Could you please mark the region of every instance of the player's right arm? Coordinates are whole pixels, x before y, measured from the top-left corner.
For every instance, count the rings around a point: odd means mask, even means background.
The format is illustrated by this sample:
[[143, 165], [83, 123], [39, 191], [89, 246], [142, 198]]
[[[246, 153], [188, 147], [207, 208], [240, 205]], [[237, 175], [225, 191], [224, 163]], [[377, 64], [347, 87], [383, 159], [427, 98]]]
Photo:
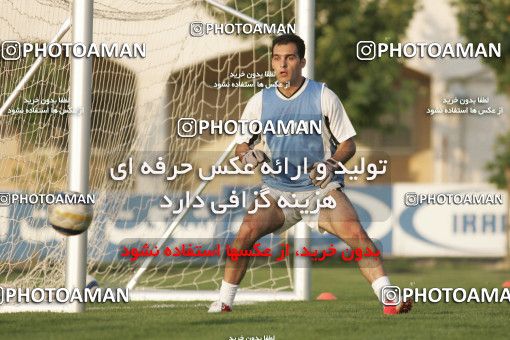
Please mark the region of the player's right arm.
[[248, 151], [252, 150], [249, 145], [248, 143], [237, 144], [235, 151], [235, 155], [241, 160], [242, 160], [243, 155], [247, 153]]
[[251, 148], [248, 143], [238, 144], [235, 151], [236, 155], [241, 161], [244, 165], [251, 164], [255, 168], [260, 164], [268, 159], [265, 153], [261, 150], [255, 150]]
[[[254, 150], [255, 145], [261, 142], [261, 136], [251, 134], [250, 131], [238, 131], [236, 138], [237, 146], [235, 150], [235, 155], [240, 159], [243, 164], [252, 164], [254, 168], [264, 161], [268, 159], [266, 154], [261, 150]], [[262, 91], [254, 95], [248, 102], [243, 112], [241, 119], [243, 121], [251, 121], [256, 120], [260, 121], [262, 110]]]

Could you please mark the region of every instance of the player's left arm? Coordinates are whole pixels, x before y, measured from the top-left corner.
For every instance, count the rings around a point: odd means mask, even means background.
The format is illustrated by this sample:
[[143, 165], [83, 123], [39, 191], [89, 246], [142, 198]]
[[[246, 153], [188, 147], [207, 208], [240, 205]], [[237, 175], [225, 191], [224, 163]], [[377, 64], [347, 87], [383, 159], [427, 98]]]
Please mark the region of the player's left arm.
[[314, 185], [324, 188], [333, 178], [335, 170], [339, 169], [339, 162], [344, 164], [353, 157], [356, 151], [356, 145], [354, 141], [355, 131], [340, 100], [333, 91], [324, 86], [321, 98], [321, 104], [324, 121], [323, 133], [329, 133], [337, 145], [337, 147], [334, 154], [323, 162], [326, 166], [327, 174], [324, 179], [318, 180], [317, 178], [319, 174], [317, 170], [318, 163], [314, 164], [310, 176]]
[[344, 141], [339, 144], [336, 151], [332, 156], [331, 158], [332, 158], [338, 162], [344, 164], [348, 161], [355, 155], [356, 151], [356, 145], [354, 139], [354, 137], [350, 137], [350, 138]]

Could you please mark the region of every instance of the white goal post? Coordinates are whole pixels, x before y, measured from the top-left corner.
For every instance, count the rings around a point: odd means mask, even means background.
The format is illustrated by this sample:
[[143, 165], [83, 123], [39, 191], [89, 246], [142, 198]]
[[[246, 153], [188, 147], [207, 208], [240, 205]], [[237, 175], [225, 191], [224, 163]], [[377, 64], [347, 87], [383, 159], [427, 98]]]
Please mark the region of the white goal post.
[[[238, 119], [249, 97], [239, 89], [214, 90], [211, 83], [226, 81], [228, 73], [246, 70], [256, 71], [270, 69], [270, 39], [266, 37], [248, 37], [216, 36], [202, 40], [202, 46], [189, 36], [189, 24], [195, 20], [208, 20], [218, 22], [241, 22], [255, 25], [273, 22], [288, 23], [288, 13], [293, 9], [291, 20], [306, 44], [306, 64], [304, 76], [314, 78], [314, 48], [315, 0], [268, 1], [262, 0], [206, 0], [200, 1], [176, 0], [154, 3], [129, 0], [42, 0], [32, 5], [9, 3], [0, 18], [13, 24], [0, 28], [1, 35], [24, 42], [118, 43], [147, 42], [147, 59], [111, 60], [84, 58], [45, 60], [50, 58], [27, 58], [9, 62], [0, 60], [0, 82], [0, 173], [0, 192], [40, 192], [71, 191], [97, 194], [93, 220], [89, 231], [77, 236], [63, 237], [48, 228], [44, 209], [22, 206], [0, 207], [0, 249], [4, 250], [0, 260], [0, 287], [48, 287], [85, 288], [87, 274], [94, 275], [101, 286], [130, 288], [130, 300], [213, 300], [218, 298], [218, 282], [222, 276], [222, 263], [216, 263], [211, 271], [206, 266], [152, 263], [150, 256], [135, 272], [118, 259], [123, 239], [152, 238], [161, 246], [185, 229], [184, 235], [203, 235], [205, 230], [219, 221], [194, 223], [198, 215], [188, 220], [189, 211], [185, 210], [177, 216], [153, 216], [152, 205], [158, 205], [162, 192], [192, 191], [192, 197], [203, 194], [218, 198], [223, 187], [211, 182], [198, 182], [187, 178], [178, 183], [166, 183], [161, 193], [155, 180], [133, 176], [132, 180], [119, 183], [104, 178], [105, 169], [116, 165], [132, 155], [153, 155], [163, 151], [181, 161], [193, 150], [204, 147], [220, 154], [213, 162], [220, 166], [231, 154], [236, 145], [231, 138], [208, 140], [199, 137], [177, 141], [173, 134], [178, 118]], [[271, 260], [249, 269], [248, 283], [240, 290], [235, 301], [310, 300], [310, 270], [308, 258], [297, 256], [280, 268]], [[69, 96], [72, 113], [68, 116], [8, 115], [8, 109], [17, 107], [38, 96], [59, 97]], [[65, 306], [49, 304], [0, 306], [0, 312], [37, 311], [83, 312], [86, 304], [76, 302]], [[294, 228], [293, 239], [295, 249], [309, 245], [309, 228], [299, 222]], [[31, 20], [22, 28], [13, 25], [19, 15], [24, 15]], [[225, 238], [235, 232], [234, 226], [221, 232], [214, 231], [214, 237]], [[239, 223], [233, 213], [220, 221], [225, 224]], [[191, 226], [182, 229], [183, 222]]]
[[[70, 192], [89, 193], [90, 137], [91, 133], [92, 85], [92, 59], [71, 57], [71, 87], [70, 92], [71, 106], [73, 111], [69, 118], [69, 135], [68, 188]], [[66, 266], [66, 288], [70, 290], [76, 288], [83, 290], [86, 284], [87, 256], [87, 231], [79, 235], [67, 237]], [[86, 46], [91, 44], [93, 40], [93, 0], [74, 0], [72, 11], [73, 24], [72, 29], [72, 43], [82, 43]], [[82, 312], [86, 309], [84, 303], [74, 302], [70, 308], [74, 312]]]

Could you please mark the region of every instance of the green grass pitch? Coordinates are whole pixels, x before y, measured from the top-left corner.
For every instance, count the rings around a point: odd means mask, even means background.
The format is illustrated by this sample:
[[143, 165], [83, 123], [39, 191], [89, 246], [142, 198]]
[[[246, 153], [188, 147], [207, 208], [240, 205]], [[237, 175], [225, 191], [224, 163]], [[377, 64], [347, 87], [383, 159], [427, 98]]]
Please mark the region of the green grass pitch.
[[[312, 270], [312, 298], [325, 291], [334, 293], [339, 298], [335, 301], [282, 302], [261, 303], [236, 306], [233, 313], [215, 314], [206, 314], [208, 302], [189, 302], [183, 303], [161, 302], [133, 302], [122, 304], [88, 305], [86, 314], [35, 313], [7, 314], [0, 315], [0, 338], [5, 339], [183, 339], [228, 339], [272, 336], [276, 339], [499, 339], [510, 339], [510, 304], [442, 303], [417, 303], [409, 315], [385, 316], [370, 287], [355, 268], [318, 268]], [[388, 266], [392, 283], [402, 286], [431, 287], [501, 287], [502, 282], [510, 279], [510, 272], [493, 270], [482, 264], [449, 263], [436, 266], [424, 266], [422, 262], [407, 262], [403, 265], [390, 261]]]

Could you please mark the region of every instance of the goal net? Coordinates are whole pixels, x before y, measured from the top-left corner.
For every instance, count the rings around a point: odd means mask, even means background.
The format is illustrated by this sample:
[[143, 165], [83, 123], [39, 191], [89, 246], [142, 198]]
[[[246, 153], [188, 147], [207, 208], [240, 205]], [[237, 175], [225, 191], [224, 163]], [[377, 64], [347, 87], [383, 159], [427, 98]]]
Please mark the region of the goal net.
[[[93, 58], [93, 73], [90, 170], [90, 192], [95, 195], [94, 218], [88, 232], [88, 272], [102, 285], [114, 287], [132, 286], [144, 292], [131, 296], [142, 299], [211, 299], [222, 281], [224, 257], [182, 258], [160, 255], [143, 264], [146, 259], [120, 256], [125, 249], [142, 249], [146, 243], [152, 250], [178, 216], [174, 208], [167, 209], [160, 207], [164, 195], [176, 201], [197, 190], [204, 181], [197, 175], [199, 167], [207, 174], [222, 155], [228, 159], [235, 155], [225, 153], [232, 148], [233, 136], [213, 134], [180, 137], [178, 128], [180, 118], [213, 121], [239, 119], [248, 99], [263, 86], [268, 86], [276, 80], [270, 77], [270, 35], [250, 34], [202, 34], [206, 24], [245, 24], [242, 19], [224, 11], [206, 1], [172, 0], [155, 2], [147, 0], [94, 0], [93, 42], [108, 44], [145, 44], [145, 58]], [[15, 93], [15, 98], [0, 117], [0, 192], [7, 194], [34, 193], [41, 194], [65, 191], [68, 186], [67, 173], [69, 125], [67, 112], [70, 90], [70, 61], [67, 57], [44, 58], [21, 90], [14, 89], [37, 61], [32, 52], [23, 57], [0, 58], [0, 107]], [[48, 226], [45, 205], [12, 204], [2, 201], [0, 208], [0, 285], [18, 287], [62, 287], [64, 283], [65, 239]], [[32, 44], [51, 41], [71, 14], [71, 0], [40, 0], [28, 2], [1, 0], [0, 39]], [[205, 208], [190, 208], [163, 246], [213, 246], [220, 244], [222, 250], [233, 238], [246, 211], [242, 206], [217, 215]], [[292, 259], [277, 260], [274, 256], [252, 261], [242, 286], [249, 299], [295, 298]], [[295, 24], [295, 1], [230, 0], [217, 2], [265, 24]], [[200, 196], [205, 202], [227, 202], [234, 189], [239, 197], [244, 190], [250, 200], [260, 184], [260, 178], [252, 176], [218, 176], [208, 182]], [[270, 235], [261, 240], [262, 246], [277, 250], [282, 243], [293, 242], [285, 235]], [[155, 163], [162, 162], [167, 170], [164, 174], [143, 174], [141, 168], [144, 161], [153, 168]], [[190, 163], [194, 170], [170, 180], [170, 169], [183, 163]], [[115, 180], [120, 164], [130, 164], [133, 170], [121, 180]], [[70, 29], [60, 39], [61, 43], [71, 42], [72, 36]], [[249, 294], [256, 291], [271, 292], [263, 297]], [[2, 53], [13, 52], [8, 45], [2, 45]]]

